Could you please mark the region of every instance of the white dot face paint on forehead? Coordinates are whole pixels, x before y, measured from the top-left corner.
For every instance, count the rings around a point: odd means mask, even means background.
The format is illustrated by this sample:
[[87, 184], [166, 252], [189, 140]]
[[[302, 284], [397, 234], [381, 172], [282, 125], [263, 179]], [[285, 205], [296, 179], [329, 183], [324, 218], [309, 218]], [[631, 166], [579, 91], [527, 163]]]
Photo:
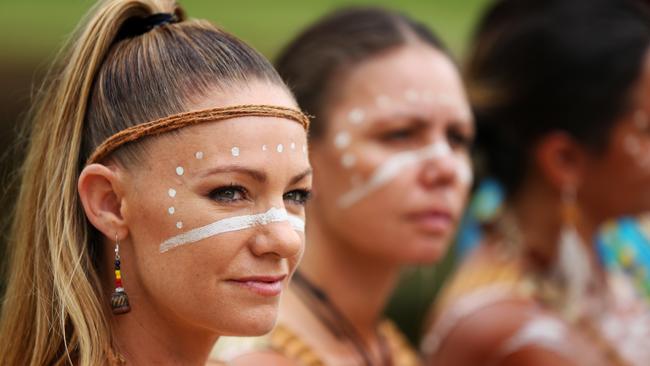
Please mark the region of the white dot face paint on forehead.
[[262, 151], [267, 151], [268, 147], [267, 149], [267, 145], [262, 145]]
[[290, 150], [294, 150], [296, 149], [296, 145], [295, 142], [291, 142], [290, 148], [292, 149]]
[[349, 122], [353, 124], [360, 124], [364, 122], [365, 116], [365, 114], [363, 110], [359, 108], [355, 108], [349, 112], [348, 117]]
[[224, 233], [243, 230], [263, 225], [268, 225], [274, 223], [287, 222], [291, 225], [293, 229], [299, 232], [304, 232], [305, 221], [300, 217], [290, 214], [284, 209], [273, 207], [265, 212], [256, 214], [231, 217], [219, 220], [209, 224], [172, 237], [166, 240], [161, 244], [159, 249], [161, 253], [167, 252], [171, 249], [184, 245], [195, 243], [213, 236], [219, 235]]
[[231, 154], [233, 157], [237, 157], [240, 156], [240, 151], [239, 147], [233, 147], [231, 150]]
[[172, 206], [168, 208], [168, 212], [171, 216], [172, 215], [175, 213], [175, 207]]
[[184, 173], [184, 168], [179, 166], [179, 167], [176, 168], [176, 173], [178, 176], [182, 176]]
[[184, 224], [180, 221], [176, 223], [176, 227], [179, 229], [182, 229], [183, 225]]
[[200, 151], [195, 153], [195, 158], [199, 160], [203, 159], [204, 155], [204, 153]]
[[174, 198], [175, 197], [177, 192], [176, 191], [175, 189], [171, 188], [168, 191], [168, 196], [172, 198]]
[[278, 153], [282, 153], [284, 149], [284, 148], [283, 144], [278, 144], [276, 148], [276, 150]]
[[335, 137], [334, 143], [337, 148], [341, 150], [346, 148], [350, 145], [351, 139], [350, 133], [346, 131], [343, 131], [338, 133]]

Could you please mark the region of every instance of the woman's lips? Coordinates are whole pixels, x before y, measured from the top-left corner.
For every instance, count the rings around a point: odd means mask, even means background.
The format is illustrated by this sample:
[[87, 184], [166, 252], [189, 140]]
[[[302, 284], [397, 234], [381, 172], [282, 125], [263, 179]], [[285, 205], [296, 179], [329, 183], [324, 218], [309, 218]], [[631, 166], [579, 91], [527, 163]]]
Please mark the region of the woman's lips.
[[278, 296], [282, 291], [285, 279], [288, 275], [272, 275], [268, 276], [250, 276], [227, 280], [229, 282], [242, 287], [262, 296], [269, 297]]
[[424, 231], [436, 234], [441, 234], [448, 233], [452, 228], [454, 221], [453, 216], [448, 211], [440, 210], [426, 210], [412, 213], [407, 215], [408, 220], [414, 223], [419, 228], [423, 229]]

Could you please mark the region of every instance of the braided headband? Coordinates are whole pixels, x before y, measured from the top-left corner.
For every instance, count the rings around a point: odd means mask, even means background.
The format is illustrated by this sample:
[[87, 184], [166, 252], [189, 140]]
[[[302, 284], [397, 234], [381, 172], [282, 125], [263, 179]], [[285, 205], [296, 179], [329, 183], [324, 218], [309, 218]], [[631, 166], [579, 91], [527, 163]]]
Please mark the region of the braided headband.
[[270, 117], [284, 118], [295, 121], [301, 124], [306, 131], [309, 126], [309, 119], [305, 114], [298, 110], [284, 107], [265, 105], [239, 105], [235, 106], [223, 107], [197, 111], [182, 113], [162, 118], [157, 120], [136, 125], [125, 129], [111, 136], [98, 146], [87, 161], [86, 164], [98, 163], [118, 148], [127, 143], [135, 141], [147, 136], [157, 135], [204, 122], [211, 122], [247, 116]]

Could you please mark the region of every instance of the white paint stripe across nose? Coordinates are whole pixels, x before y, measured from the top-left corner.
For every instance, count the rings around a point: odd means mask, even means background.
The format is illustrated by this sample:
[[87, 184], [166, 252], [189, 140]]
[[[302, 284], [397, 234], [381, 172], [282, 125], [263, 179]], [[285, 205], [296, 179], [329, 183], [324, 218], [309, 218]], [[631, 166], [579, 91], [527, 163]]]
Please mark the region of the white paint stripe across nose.
[[220, 220], [175, 236], [163, 242], [160, 246], [160, 252], [162, 253], [176, 247], [196, 242], [223, 233], [242, 230], [256, 226], [286, 221], [297, 231], [304, 231], [305, 224], [303, 219], [297, 216], [289, 214], [285, 209], [277, 208], [273, 207], [266, 212], [258, 214], [237, 216]]

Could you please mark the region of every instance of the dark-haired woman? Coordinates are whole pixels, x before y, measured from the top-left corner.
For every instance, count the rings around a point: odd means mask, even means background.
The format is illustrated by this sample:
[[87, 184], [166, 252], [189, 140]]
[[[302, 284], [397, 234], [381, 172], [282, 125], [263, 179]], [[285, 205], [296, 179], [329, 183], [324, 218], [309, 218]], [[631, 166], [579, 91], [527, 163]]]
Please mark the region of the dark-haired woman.
[[306, 132], [308, 121], [269, 62], [247, 45], [205, 21], [187, 20], [173, 1], [137, 0], [109, 0], [98, 3], [50, 76], [34, 109], [33, 128], [9, 245], [11, 252], [8, 286], [4, 299], [0, 327], [0, 365], [204, 365], [215, 342], [222, 335], [260, 335], [270, 331], [276, 320], [280, 294], [296, 266], [303, 249], [304, 204], [311, 184], [311, 171], [307, 157]]
[[[293, 90], [300, 106], [315, 118], [310, 131], [310, 159], [315, 171], [315, 195], [308, 209], [307, 236], [308, 249], [288, 295], [282, 302], [279, 324], [270, 335], [249, 345], [258, 351], [242, 354], [235, 349], [229, 349], [233, 364], [350, 365], [415, 365], [420, 361], [402, 334], [382, 313], [403, 266], [424, 263], [434, 263], [445, 253], [461, 213], [471, 181], [469, 149], [474, 133], [472, 119], [457, 69], [439, 41], [425, 27], [402, 15], [379, 9], [358, 8], [341, 10], [324, 18], [299, 35], [282, 53], [276, 65], [280, 74]], [[247, 347], [239, 339], [237, 345]]]
[[479, 26], [467, 72], [469, 93], [477, 118], [479, 151], [484, 154], [487, 171], [504, 185], [506, 200], [504, 212], [491, 226], [483, 244], [462, 264], [437, 305], [435, 321], [422, 345], [431, 365], [647, 365], [650, 359], [650, 312], [626, 278], [615, 272], [607, 272], [598, 259], [594, 243], [599, 226], [607, 220], [624, 215], [635, 215], [650, 210], [650, 14], [645, 2], [632, 0], [497, 0]]

